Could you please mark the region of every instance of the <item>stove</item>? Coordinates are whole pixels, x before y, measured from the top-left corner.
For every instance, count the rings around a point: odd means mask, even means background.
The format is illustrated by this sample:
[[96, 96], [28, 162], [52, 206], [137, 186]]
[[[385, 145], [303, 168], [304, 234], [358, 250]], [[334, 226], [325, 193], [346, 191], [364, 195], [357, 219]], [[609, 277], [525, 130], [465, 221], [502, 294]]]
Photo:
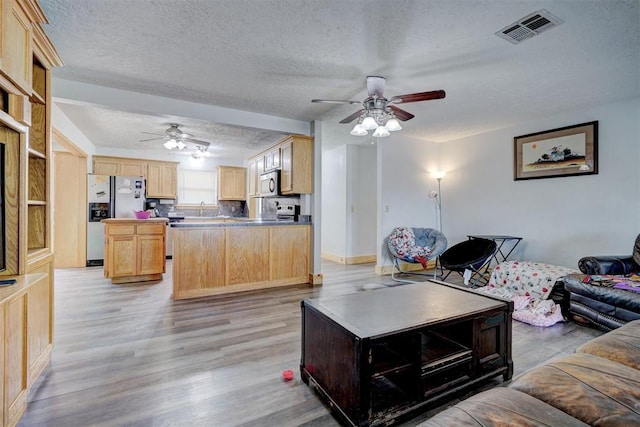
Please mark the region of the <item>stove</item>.
[[276, 208], [276, 219], [280, 221], [298, 221], [300, 213], [300, 205], [292, 203], [278, 202]]

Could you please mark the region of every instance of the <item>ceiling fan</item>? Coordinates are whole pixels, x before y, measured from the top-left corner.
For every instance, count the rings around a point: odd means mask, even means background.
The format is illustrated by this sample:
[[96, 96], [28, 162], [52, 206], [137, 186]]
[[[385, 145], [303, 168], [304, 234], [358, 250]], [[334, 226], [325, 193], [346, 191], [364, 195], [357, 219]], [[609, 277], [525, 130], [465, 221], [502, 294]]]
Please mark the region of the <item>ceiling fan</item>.
[[366, 76], [368, 96], [364, 101], [315, 99], [310, 102], [316, 103], [361, 104], [363, 108], [340, 121], [340, 123], [349, 123], [356, 119], [360, 119], [350, 134], [360, 136], [367, 135], [368, 130], [375, 130], [373, 136], [380, 137], [389, 135], [389, 131], [394, 131], [402, 129], [397, 120], [406, 121], [412, 119], [414, 115], [394, 105], [431, 100], [441, 99], [445, 98], [445, 90], [439, 90], [394, 96], [388, 99], [384, 97], [386, 78], [379, 76]]
[[180, 129], [178, 124], [173, 123], [169, 123], [169, 128], [165, 130], [164, 134], [160, 134], [151, 132], [145, 132], [143, 131], [140, 133], [157, 136], [153, 138], [139, 140], [140, 142], [153, 141], [153, 140], [166, 139], [164, 146], [168, 149], [176, 148], [181, 149], [185, 148], [187, 143], [197, 144], [199, 151], [206, 151], [210, 144], [209, 142], [196, 139], [195, 140], [191, 134], [184, 132]]

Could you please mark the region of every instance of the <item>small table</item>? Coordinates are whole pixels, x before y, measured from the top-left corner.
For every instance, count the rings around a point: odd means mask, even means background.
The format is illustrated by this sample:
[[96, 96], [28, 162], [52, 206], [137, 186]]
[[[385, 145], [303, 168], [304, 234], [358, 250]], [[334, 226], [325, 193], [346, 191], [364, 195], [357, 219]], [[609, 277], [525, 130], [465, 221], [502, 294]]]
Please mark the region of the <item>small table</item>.
[[[522, 237], [519, 237], [507, 235], [468, 235], [468, 239], [486, 239], [495, 241], [498, 246], [496, 251], [492, 257], [496, 262], [498, 264], [507, 260], [510, 255], [518, 245], [522, 239]], [[510, 249], [505, 255], [502, 250], [503, 246], [507, 241], [514, 242]], [[497, 258], [499, 254], [502, 259]]]
[[333, 297], [306, 299], [302, 301], [302, 348], [300, 369], [303, 382], [314, 385], [318, 393], [329, 402], [337, 415], [353, 426], [387, 425], [410, 413], [433, 405], [445, 398], [501, 374], [506, 381], [514, 374], [511, 354], [511, 316], [514, 302], [482, 295], [468, 289], [434, 280], [424, 282]]

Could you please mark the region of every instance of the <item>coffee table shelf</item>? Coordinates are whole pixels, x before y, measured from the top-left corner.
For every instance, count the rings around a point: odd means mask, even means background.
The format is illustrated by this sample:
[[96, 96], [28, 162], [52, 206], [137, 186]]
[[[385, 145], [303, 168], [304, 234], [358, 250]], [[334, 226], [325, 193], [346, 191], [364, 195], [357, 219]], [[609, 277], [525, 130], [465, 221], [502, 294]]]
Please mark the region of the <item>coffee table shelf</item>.
[[427, 282], [336, 297], [309, 299], [302, 301], [302, 342], [301, 369], [302, 379], [307, 383], [313, 385], [320, 395], [327, 400], [340, 418], [354, 426], [387, 425], [489, 378], [500, 375], [505, 379], [510, 379], [513, 371], [511, 356], [511, 322], [512, 302], [481, 295], [470, 290], [437, 281]]

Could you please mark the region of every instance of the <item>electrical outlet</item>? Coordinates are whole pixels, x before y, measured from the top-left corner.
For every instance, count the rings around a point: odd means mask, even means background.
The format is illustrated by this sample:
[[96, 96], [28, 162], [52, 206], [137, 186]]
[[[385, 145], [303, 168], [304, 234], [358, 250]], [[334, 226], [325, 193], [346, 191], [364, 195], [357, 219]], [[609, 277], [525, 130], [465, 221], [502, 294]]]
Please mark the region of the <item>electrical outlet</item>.
[[231, 209], [232, 212], [235, 212], [236, 209], [235, 206], [232, 206]]
[[385, 212], [388, 213], [389, 213], [389, 205], [385, 205]]

